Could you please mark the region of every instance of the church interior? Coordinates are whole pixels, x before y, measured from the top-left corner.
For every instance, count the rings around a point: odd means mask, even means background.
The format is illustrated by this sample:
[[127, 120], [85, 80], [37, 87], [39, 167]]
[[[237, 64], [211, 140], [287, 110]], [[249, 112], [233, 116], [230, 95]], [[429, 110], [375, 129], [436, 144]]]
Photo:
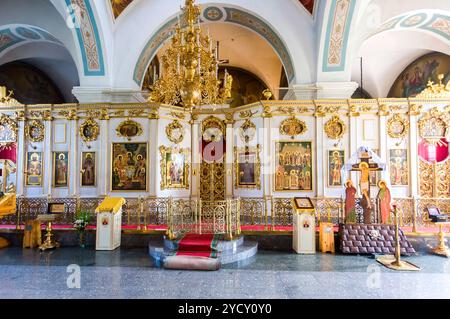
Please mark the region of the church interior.
[[[450, 298], [450, 217], [450, 4], [448, 0], [221, 0], [1, 0], [0, 5], [0, 249], [0, 298], [255, 298], [260, 299], [345, 298]], [[69, 268], [81, 276], [68, 281]], [[326, 280], [343, 289], [329, 291]], [[175, 288], [179, 286], [194, 286], [193, 292]]]

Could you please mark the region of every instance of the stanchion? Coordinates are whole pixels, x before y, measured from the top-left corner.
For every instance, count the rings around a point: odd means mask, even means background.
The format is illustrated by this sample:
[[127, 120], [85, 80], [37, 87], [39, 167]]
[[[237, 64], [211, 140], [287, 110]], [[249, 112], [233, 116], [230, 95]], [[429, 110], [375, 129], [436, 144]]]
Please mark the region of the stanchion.
[[377, 261], [386, 267], [393, 270], [404, 271], [420, 271], [421, 268], [411, 263], [401, 260], [401, 250], [399, 236], [399, 227], [398, 214], [398, 210], [396, 205], [394, 205], [395, 227], [395, 256], [389, 255], [382, 256], [376, 259]]

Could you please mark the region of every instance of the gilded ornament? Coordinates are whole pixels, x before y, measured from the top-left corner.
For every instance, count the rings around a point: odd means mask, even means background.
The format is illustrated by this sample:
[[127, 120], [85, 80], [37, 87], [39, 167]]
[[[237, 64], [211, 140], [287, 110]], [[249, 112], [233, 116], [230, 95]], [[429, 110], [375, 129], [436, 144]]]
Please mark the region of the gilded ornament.
[[42, 118], [45, 121], [53, 121], [52, 111], [50, 110], [44, 110]]
[[133, 110], [128, 110], [128, 116], [131, 117], [139, 117], [143, 116], [143, 115], [145, 111], [141, 109], [131, 109]]
[[265, 118], [271, 118], [272, 116], [271, 111], [271, 107], [268, 105], [264, 105], [263, 108], [263, 112], [262, 117]]
[[16, 112], [16, 120], [19, 121], [25, 121], [25, 111], [20, 111]]
[[250, 110], [245, 110], [247, 111], [243, 111], [239, 113], [239, 117], [243, 119], [254, 117], [252, 116], [258, 113], [257, 111], [253, 112]]
[[8, 116], [4, 114], [0, 114], [0, 143], [3, 147], [6, 144], [12, 143], [16, 143], [17, 141], [17, 137], [18, 127], [17, 123]]
[[395, 114], [388, 120], [387, 125], [387, 129], [388, 135], [392, 138], [403, 138], [407, 135], [409, 127], [409, 121], [408, 121], [398, 114]]
[[304, 134], [307, 130], [307, 126], [305, 122], [298, 119], [294, 116], [292, 117], [287, 119], [282, 122], [281, 121], [280, 130], [280, 134], [290, 136], [293, 138], [298, 135]]
[[360, 116], [360, 114], [358, 110], [358, 107], [355, 105], [350, 105], [349, 108], [349, 113], [348, 115], [352, 117], [356, 117]]
[[41, 121], [37, 120], [33, 120], [27, 124], [25, 128], [25, 132], [27, 139], [34, 143], [41, 142], [44, 140], [45, 136], [45, 127], [43, 123]]
[[99, 120], [109, 120], [110, 118], [108, 110], [104, 108], [105, 109], [101, 109], [100, 113]]
[[96, 121], [91, 118], [88, 118], [80, 127], [79, 131], [81, 139], [86, 142], [91, 142], [96, 141], [99, 135], [100, 130], [99, 125]]
[[213, 116], [210, 116], [202, 122], [202, 129], [203, 135], [202, 133], [203, 138], [206, 142], [217, 141], [219, 141], [225, 138], [224, 136], [226, 128], [224, 122], [221, 120]]
[[438, 84], [434, 84], [434, 82], [430, 80], [428, 83], [428, 87], [426, 89], [416, 96], [416, 98], [432, 99], [435, 98], [450, 98], [450, 80], [445, 86], [442, 82], [444, 79], [444, 74], [439, 74], [438, 77], [439, 82]]
[[341, 139], [344, 135], [346, 132], [346, 126], [344, 122], [338, 117], [340, 116], [333, 116], [325, 125], [325, 132], [327, 135], [329, 139], [335, 139], [333, 140]]
[[437, 108], [433, 108], [418, 122], [419, 128], [419, 135], [430, 144], [435, 145], [440, 144], [442, 139], [446, 137], [448, 126], [447, 124], [449, 120], [448, 116], [442, 112], [440, 112]]
[[161, 158], [160, 163], [161, 181], [160, 185], [162, 190], [169, 189], [189, 189], [189, 171], [190, 167], [189, 160], [189, 149], [170, 148], [163, 146], [159, 147]]
[[133, 137], [139, 136], [143, 134], [143, 130], [141, 124], [131, 120], [127, 120], [121, 123], [120, 123], [116, 130], [118, 136], [123, 137], [130, 139]]
[[248, 143], [252, 140], [253, 140], [256, 134], [256, 125], [249, 119], [247, 119], [242, 125], [239, 129], [239, 135], [242, 141], [246, 143]]
[[413, 116], [420, 115], [423, 107], [422, 105], [415, 104], [411, 104], [409, 108], [409, 110], [408, 114]]
[[166, 134], [169, 140], [173, 143], [178, 144], [182, 142], [184, 138], [184, 134], [185, 134], [183, 125], [177, 120], [174, 120], [173, 122], [166, 126]]
[[77, 111], [76, 109], [71, 109], [69, 110], [64, 110], [59, 112], [58, 115], [62, 116], [67, 120], [78, 120]]
[[186, 116], [185, 113], [179, 112], [175, 112], [173, 111], [170, 113], [172, 117], [179, 119], [185, 119]]
[[273, 97], [273, 93], [268, 89], [267, 89], [262, 92], [262, 93], [265, 99], [268, 100], [269, 100]]
[[389, 111], [395, 109], [395, 106], [388, 107], [390, 106], [383, 104], [379, 106], [379, 110], [378, 115], [381, 116], [387, 116], [389, 115]]

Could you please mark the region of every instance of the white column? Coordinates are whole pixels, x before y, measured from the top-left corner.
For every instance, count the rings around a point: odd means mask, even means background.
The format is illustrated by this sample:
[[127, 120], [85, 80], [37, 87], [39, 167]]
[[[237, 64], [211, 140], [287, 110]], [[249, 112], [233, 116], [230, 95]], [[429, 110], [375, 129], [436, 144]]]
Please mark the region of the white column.
[[387, 184], [390, 185], [390, 178], [388, 178], [389, 174], [388, 175], [389, 169], [388, 164], [389, 162], [387, 156], [388, 148], [387, 143], [388, 145], [388, 138], [386, 126], [387, 119], [386, 116], [380, 115], [379, 118], [379, 145], [380, 157], [385, 164], [386, 162], [386, 169], [387, 171], [383, 174], [381, 174], [387, 177], [382, 177], [382, 179], [386, 179]]
[[[359, 117], [351, 116], [349, 118], [349, 149], [350, 153], [349, 156], [350, 156], [357, 151], [361, 138], [362, 132], [358, 132], [359, 128], [358, 121]], [[352, 172], [348, 172], [349, 179], [351, 176], [352, 182], [353, 180], [354, 185], [358, 185], [358, 182], [356, 174], [352, 174]]]
[[269, 196], [273, 194], [272, 187], [272, 182], [273, 174], [275, 167], [275, 163], [273, 162], [272, 155], [273, 142], [271, 139], [271, 123], [272, 117], [263, 117], [263, 130], [262, 134], [263, 138], [262, 156], [261, 161], [262, 170], [262, 174], [263, 182], [262, 180], [263, 192], [264, 196]]
[[158, 191], [160, 188], [160, 178], [159, 174], [157, 174], [160, 161], [159, 142], [158, 144], [159, 138], [159, 130], [158, 128], [159, 124], [159, 120], [158, 116], [153, 118], [149, 119], [149, 156], [150, 154], [149, 163], [149, 168], [155, 168], [153, 169], [148, 169], [150, 185], [149, 186], [149, 195], [154, 197], [158, 195]]
[[43, 179], [43, 183], [44, 195], [52, 195], [53, 175], [53, 123], [55, 123], [51, 120], [47, 120], [45, 123], [45, 139], [43, 148], [44, 160], [43, 167], [44, 165]]
[[315, 167], [316, 173], [316, 196], [320, 197], [324, 196], [325, 192], [326, 183], [324, 182], [329, 178], [325, 175], [327, 171], [326, 167], [327, 163], [326, 156], [326, 150], [323, 148], [326, 142], [324, 138], [324, 117], [316, 117], [316, 161]]
[[410, 119], [409, 142], [410, 143], [409, 148], [410, 152], [409, 156], [410, 160], [410, 196], [415, 197], [419, 196], [419, 164], [418, 151], [418, 147], [419, 139], [418, 141], [417, 122], [417, 116], [411, 114]]
[[233, 122], [234, 121], [230, 120], [226, 122], [227, 126], [226, 127], [226, 153], [225, 160], [226, 182], [226, 193], [225, 195], [227, 199], [233, 197], [233, 157], [234, 141], [233, 126]]
[[81, 176], [80, 171], [79, 150], [78, 127], [78, 120], [71, 120], [70, 123], [70, 132], [69, 155], [69, 164], [70, 166], [69, 170], [70, 176], [69, 181], [70, 179], [69, 191], [69, 195], [74, 197], [79, 194], [80, 176]]
[[100, 197], [105, 197], [109, 194], [110, 190], [110, 174], [111, 164], [110, 157], [111, 149], [109, 141], [109, 120], [99, 120], [100, 132], [100, 136], [98, 158], [98, 163], [99, 167], [98, 172], [99, 174], [97, 179], [98, 183], [98, 193]]
[[17, 152], [16, 175], [16, 195], [19, 196], [26, 195], [24, 194], [25, 188], [25, 180], [26, 172], [25, 162], [27, 154], [27, 145], [25, 137], [25, 121], [18, 121], [18, 129]]
[[191, 198], [197, 198], [201, 195], [199, 193], [200, 183], [200, 166], [202, 155], [201, 157], [200, 140], [200, 124], [192, 119], [191, 122], [191, 164]]

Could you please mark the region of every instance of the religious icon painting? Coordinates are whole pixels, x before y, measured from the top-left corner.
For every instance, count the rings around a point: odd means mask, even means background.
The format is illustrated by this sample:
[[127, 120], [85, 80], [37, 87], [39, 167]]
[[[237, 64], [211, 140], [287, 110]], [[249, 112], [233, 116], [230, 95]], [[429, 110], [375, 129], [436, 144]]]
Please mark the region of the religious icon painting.
[[2, 114], [0, 117], [0, 143], [6, 144], [10, 143], [14, 143], [17, 142], [17, 138], [18, 126], [16, 122], [6, 115]]
[[112, 191], [147, 191], [147, 179], [148, 169], [147, 165], [148, 153], [148, 143], [113, 143], [112, 148], [112, 158], [111, 185]]
[[81, 157], [81, 186], [84, 187], [95, 187], [96, 185], [96, 153], [94, 152], [82, 152]]
[[390, 149], [390, 158], [389, 162], [390, 170], [390, 178], [392, 186], [407, 186], [409, 183], [409, 170], [408, 157], [408, 153], [407, 149]]
[[53, 152], [53, 186], [56, 188], [61, 188], [68, 187], [69, 169], [69, 152]]
[[341, 150], [328, 150], [328, 187], [343, 187], [342, 173], [342, 169], [344, 165], [345, 159], [345, 151]]
[[260, 154], [260, 147], [259, 145], [256, 147], [251, 147], [239, 148], [235, 147], [235, 188], [241, 188], [260, 189], [261, 185], [260, 178], [260, 170], [261, 168], [259, 152]]
[[26, 159], [26, 186], [38, 186], [36, 187], [42, 186], [43, 168], [43, 156], [42, 152], [28, 152]]
[[123, 137], [130, 139], [133, 137], [140, 136], [143, 134], [143, 130], [141, 124], [131, 120], [127, 120], [119, 124], [119, 125], [116, 129], [118, 136]]
[[275, 145], [276, 166], [275, 177], [275, 191], [313, 191], [312, 148], [312, 142], [293, 142], [277, 142]]
[[96, 141], [98, 137], [100, 129], [99, 124], [95, 121], [93, 119], [89, 118], [80, 126], [80, 137], [84, 140], [82, 141], [89, 142]]
[[161, 172], [161, 190], [170, 189], [189, 189], [189, 150], [187, 149], [169, 148], [162, 146], [160, 148], [161, 160], [160, 164]]

